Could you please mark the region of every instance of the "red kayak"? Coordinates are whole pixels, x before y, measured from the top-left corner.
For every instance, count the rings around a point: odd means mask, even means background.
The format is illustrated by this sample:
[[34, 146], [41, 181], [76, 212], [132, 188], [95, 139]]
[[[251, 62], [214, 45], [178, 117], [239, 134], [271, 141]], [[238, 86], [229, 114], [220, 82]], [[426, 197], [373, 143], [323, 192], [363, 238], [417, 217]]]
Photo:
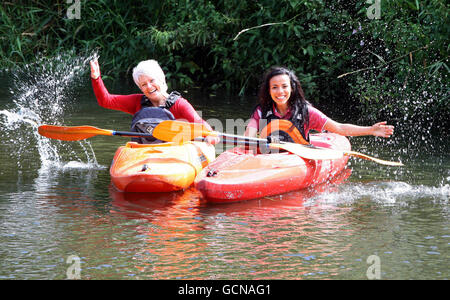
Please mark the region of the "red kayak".
[[[235, 148], [221, 154], [198, 175], [195, 181], [195, 187], [199, 190], [206, 201], [213, 203], [228, 203], [280, 194], [301, 189], [323, 183], [340, 173], [345, 168], [349, 156], [331, 160], [309, 160], [288, 152], [268, 154], [254, 154], [240, 148]], [[311, 143], [316, 146], [342, 150], [350, 150], [350, 143], [346, 137], [331, 133], [311, 134]]]

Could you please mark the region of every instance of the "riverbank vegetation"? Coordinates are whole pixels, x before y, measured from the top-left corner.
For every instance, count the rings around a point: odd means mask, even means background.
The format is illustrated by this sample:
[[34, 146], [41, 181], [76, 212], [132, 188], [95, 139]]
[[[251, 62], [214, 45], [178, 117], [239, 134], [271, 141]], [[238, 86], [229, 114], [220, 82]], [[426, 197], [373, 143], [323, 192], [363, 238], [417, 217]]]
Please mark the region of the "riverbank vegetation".
[[78, 55], [90, 55], [98, 53], [103, 75], [111, 79], [130, 78], [130, 72], [139, 60], [154, 58], [161, 63], [172, 86], [206, 88], [211, 92], [226, 91], [238, 95], [255, 93], [263, 71], [273, 65], [283, 65], [295, 70], [303, 85], [308, 99], [318, 107], [330, 104], [360, 109], [362, 115], [374, 120], [382, 118], [412, 124], [419, 121], [426, 129], [449, 130], [442, 124], [450, 118], [448, 78], [449, 70], [449, 7], [445, 0], [279, 0], [219, 0], [213, 1], [197, 0], [131, 1], [120, 0], [72, 1], [60, 0], [10, 1], [0, 3], [0, 62], [2, 69], [20, 67], [34, 61], [37, 56], [53, 57], [64, 51], [72, 51]]

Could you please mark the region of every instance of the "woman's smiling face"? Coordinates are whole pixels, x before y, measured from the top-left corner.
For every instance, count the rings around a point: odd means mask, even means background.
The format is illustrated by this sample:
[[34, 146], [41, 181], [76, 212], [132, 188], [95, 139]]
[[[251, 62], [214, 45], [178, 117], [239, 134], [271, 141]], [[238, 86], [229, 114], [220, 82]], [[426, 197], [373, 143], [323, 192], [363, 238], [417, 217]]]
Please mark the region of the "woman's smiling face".
[[279, 106], [283, 107], [287, 104], [291, 94], [292, 88], [291, 90], [291, 85], [289, 76], [285, 74], [280, 74], [282, 75], [277, 75], [271, 78], [269, 82], [269, 90], [271, 97], [278, 107]]
[[151, 100], [158, 100], [161, 98], [162, 94], [161, 87], [162, 83], [157, 79], [150, 76], [145, 75], [141, 75], [138, 80], [139, 86], [142, 92]]

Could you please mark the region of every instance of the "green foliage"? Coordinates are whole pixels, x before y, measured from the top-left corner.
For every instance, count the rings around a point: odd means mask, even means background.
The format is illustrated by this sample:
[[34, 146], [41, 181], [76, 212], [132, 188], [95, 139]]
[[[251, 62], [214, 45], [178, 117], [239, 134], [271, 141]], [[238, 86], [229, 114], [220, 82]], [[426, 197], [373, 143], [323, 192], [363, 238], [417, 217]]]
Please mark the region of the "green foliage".
[[404, 122], [406, 127], [419, 129], [424, 132], [429, 132], [436, 129], [447, 130], [444, 122], [450, 118], [449, 88], [448, 79], [449, 70], [448, 63], [448, 39], [450, 35], [449, 10], [444, 1], [435, 0], [421, 1], [403, 1], [383, 0], [381, 10], [381, 19], [368, 22], [362, 26], [362, 30], [356, 34], [359, 40], [364, 41], [364, 45], [358, 53], [354, 69], [365, 69], [346, 77], [350, 88], [349, 93], [361, 103], [364, 114], [376, 119], [381, 117], [389, 119], [397, 119], [398, 123]]
[[373, 119], [387, 116], [401, 120], [410, 112], [408, 98], [425, 90], [436, 98], [424, 110], [439, 112], [435, 118], [448, 117], [448, 65], [449, 7], [444, 0], [381, 0], [381, 19], [369, 19], [367, 13], [371, 1], [357, 0], [214, 0], [176, 0], [154, 1], [97, 0], [93, 1], [81, 0], [80, 19], [69, 19], [66, 14], [69, 5], [66, 0], [50, 1], [4, 1], [0, 5], [0, 58], [2, 67], [15, 67], [32, 62], [37, 55], [54, 56], [64, 50], [73, 50], [80, 54], [99, 52], [102, 74], [115, 78], [123, 77], [130, 78], [130, 71], [139, 61], [154, 58], [160, 62], [172, 87], [187, 87], [198, 86], [214, 90], [226, 90], [234, 94], [255, 93], [264, 70], [274, 65], [283, 65], [295, 70], [301, 81], [308, 99], [316, 105], [331, 102], [343, 107], [358, 105]]

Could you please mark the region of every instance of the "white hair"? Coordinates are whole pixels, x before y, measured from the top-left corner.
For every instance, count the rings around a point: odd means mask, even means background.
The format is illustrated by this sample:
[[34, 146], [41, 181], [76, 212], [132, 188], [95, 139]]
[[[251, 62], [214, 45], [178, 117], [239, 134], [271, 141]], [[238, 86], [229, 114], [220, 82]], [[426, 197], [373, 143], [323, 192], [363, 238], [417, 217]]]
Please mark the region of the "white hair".
[[133, 70], [133, 74], [132, 74], [134, 81], [139, 88], [140, 88], [138, 80], [141, 75], [144, 75], [152, 77], [158, 80], [161, 84], [161, 88], [163, 92], [166, 92], [168, 88], [166, 82], [164, 73], [160, 66], [156, 60], [150, 59], [152, 60], [141, 61]]

